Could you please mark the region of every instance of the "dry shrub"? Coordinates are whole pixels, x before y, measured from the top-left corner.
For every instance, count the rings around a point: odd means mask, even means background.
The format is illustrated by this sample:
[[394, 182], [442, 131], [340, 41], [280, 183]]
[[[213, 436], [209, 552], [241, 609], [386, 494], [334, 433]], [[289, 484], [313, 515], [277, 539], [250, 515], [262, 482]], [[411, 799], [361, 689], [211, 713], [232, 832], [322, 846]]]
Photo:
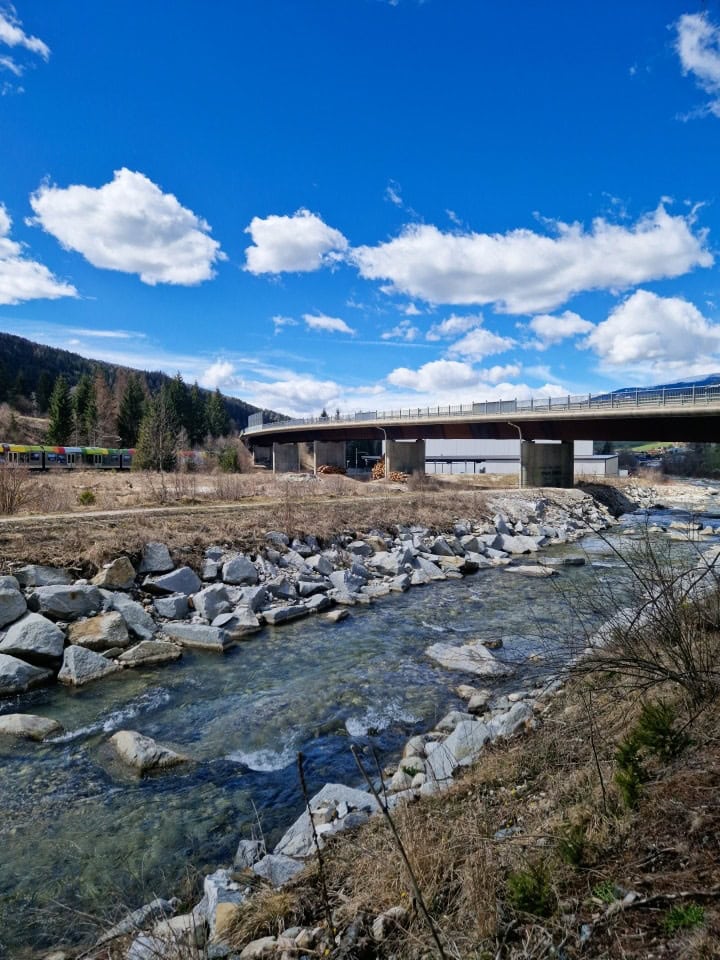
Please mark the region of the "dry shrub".
[[13, 464], [1, 464], [0, 469], [0, 515], [12, 515], [33, 505], [37, 498], [37, 489], [35, 485], [35, 480], [26, 466]]
[[303, 922], [304, 911], [296, 894], [288, 890], [263, 888], [256, 891], [239, 909], [226, 935], [231, 946], [238, 948], [253, 940], [268, 936], [276, 936], [289, 927]]

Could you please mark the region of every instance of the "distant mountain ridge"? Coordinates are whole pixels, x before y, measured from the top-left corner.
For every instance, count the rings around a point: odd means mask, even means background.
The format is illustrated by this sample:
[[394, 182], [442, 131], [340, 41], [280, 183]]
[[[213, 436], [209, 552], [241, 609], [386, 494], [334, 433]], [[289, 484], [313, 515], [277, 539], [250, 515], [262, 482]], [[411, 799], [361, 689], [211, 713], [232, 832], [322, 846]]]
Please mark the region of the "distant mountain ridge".
[[695, 387], [702, 387], [715, 385], [720, 386], [720, 372], [694, 378], [690, 378], [673, 382], [640, 387], [630, 387], [620, 388], [614, 393], [623, 393], [634, 392], [637, 390], [648, 390], [679, 389]]
[[[39, 379], [45, 371], [53, 381], [62, 374], [72, 388], [85, 373], [91, 375], [98, 369], [102, 370], [112, 389], [119, 372], [139, 374], [153, 394], [173, 378], [160, 371], [146, 371], [98, 360], [91, 360], [70, 351], [37, 343], [19, 336], [0, 332], [0, 363], [5, 381], [15, 380], [20, 373], [23, 384], [22, 394], [27, 397], [36, 392]], [[239, 399], [222, 394], [230, 418], [238, 430], [245, 429], [250, 415], [261, 411], [268, 420], [284, 419], [282, 415], [270, 410], [264, 410]], [[203, 393], [208, 396], [213, 392], [201, 387]]]

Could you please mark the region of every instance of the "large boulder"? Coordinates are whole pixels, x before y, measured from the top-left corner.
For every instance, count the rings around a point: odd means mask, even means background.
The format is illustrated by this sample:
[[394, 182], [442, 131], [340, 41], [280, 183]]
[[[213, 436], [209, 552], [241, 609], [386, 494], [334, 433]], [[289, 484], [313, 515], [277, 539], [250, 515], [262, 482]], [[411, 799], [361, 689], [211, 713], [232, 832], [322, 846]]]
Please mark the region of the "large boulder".
[[308, 615], [309, 611], [308, 606], [304, 604], [299, 604], [292, 606], [281, 606], [273, 607], [263, 612], [263, 617], [266, 623], [273, 626], [300, 618]]
[[439, 643], [426, 648], [426, 655], [448, 669], [483, 676], [500, 676], [512, 674], [512, 667], [497, 660], [487, 648], [481, 644], [455, 646]]
[[[378, 808], [377, 803], [372, 795], [360, 790], [339, 784], [328, 783], [310, 801], [309, 807], [314, 813], [321, 808], [327, 808], [332, 805], [339, 809], [342, 805], [345, 811], [375, 812]], [[303, 858], [310, 856], [315, 848], [309, 813], [306, 809], [295, 822], [285, 833], [274, 849], [274, 855], [283, 854], [288, 857]], [[321, 831], [322, 836], [327, 832], [336, 832], [343, 827], [343, 819], [339, 819], [332, 831]]]
[[16, 589], [0, 587], [0, 628], [17, 620], [26, 612], [27, 606], [24, 596]]
[[93, 681], [117, 672], [121, 669], [118, 664], [89, 649], [76, 645], [71, 645], [65, 649], [62, 666], [57, 678], [59, 682], [74, 686], [81, 686]]
[[29, 564], [16, 571], [15, 576], [20, 585], [26, 587], [34, 587], [58, 585], [68, 585], [73, 583], [73, 575], [68, 571], [63, 569], [33, 564]]
[[158, 615], [164, 618], [171, 619], [182, 619], [188, 616], [189, 608], [188, 597], [183, 594], [173, 594], [169, 596], [156, 598], [153, 603], [154, 608]]
[[51, 671], [34, 666], [14, 657], [0, 653], [0, 696], [7, 696], [25, 692], [29, 689], [41, 685], [52, 677]]
[[218, 907], [223, 904], [241, 904], [246, 899], [244, 887], [232, 879], [232, 870], [220, 869], [204, 878], [204, 898], [206, 905], [206, 914], [210, 929], [211, 937], [215, 932]]
[[436, 563], [421, 556], [416, 556], [412, 563], [413, 567], [427, 576], [431, 580], [436, 581], [447, 580], [446, 575], [441, 571]]
[[533, 717], [533, 711], [532, 704], [526, 701], [516, 702], [508, 711], [496, 716], [487, 724], [493, 738], [506, 738], [512, 736], [524, 727]]
[[202, 582], [195, 572], [189, 566], [183, 566], [163, 575], [146, 578], [143, 582], [143, 588], [149, 592], [158, 595], [180, 593], [188, 596], [196, 593], [202, 588]]
[[221, 628], [198, 623], [176, 622], [172, 621], [162, 625], [162, 631], [165, 636], [177, 641], [184, 646], [220, 652], [224, 652], [234, 641], [229, 633]]
[[71, 644], [76, 644], [97, 651], [104, 651], [119, 647], [123, 648], [128, 646], [130, 642], [127, 626], [124, 619], [118, 611], [112, 611], [88, 619], [71, 623], [68, 629], [68, 639]]
[[103, 599], [97, 587], [85, 584], [57, 585], [36, 587], [30, 595], [28, 601], [29, 608], [56, 620], [74, 620], [80, 617], [90, 616], [98, 612], [103, 606]]
[[0, 735], [40, 741], [62, 729], [61, 724], [52, 719], [29, 714], [7, 714], [0, 716]]
[[229, 634], [232, 640], [237, 640], [257, 632], [262, 629], [262, 625], [257, 615], [247, 607], [239, 606], [234, 611], [222, 614], [215, 618], [212, 623], [212, 627], [217, 627]]
[[0, 578], [0, 589], [10, 589], [16, 591], [20, 589], [20, 585], [18, 581], [14, 576], [8, 575], [2, 575]]
[[198, 614], [209, 621], [213, 621], [218, 615], [229, 612], [230, 606], [227, 589], [223, 584], [214, 584], [201, 590], [193, 596], [193, 605]]
[[299, 872], [304, 868], [304, 864], [293, 858], [280, 854], [268, 854], [252, 866], [253, 872], [271, 883], [273, 887], [279, 888], [290, 881]]
[[39, 614], [27, 613], [21, 619], [16, 621], [6, 632], [0, 646], [0, 653], [14, 656], [40, 666], [55, 666], [62, 657], [66, 637], [56, 624]]
[[139, 570], [140, 573], [147, 573], [156, 574], [165, 573], [173, 570], [174, 565], [168, 549], [165, 544], [158, 542], [150, 542], [145, 545]]
[[118, 662], [126, 667], [147, 666], [171, 662], [182, 657], [182, 651], [178, 645], [167, 641], [145, 640], [124, 651], [118, 658]]
[[325, 556], [319, 555], [309, 556], [306, 560], [306, 564], [311, 570], [324, 576], [328, 576], [333, 572], [334, 568], [333, 564]]
[[434, 746], [426, 762], [426, 771], [430, 780], [441, 782], [451, 779], [458, 767], [467, 765], [475, 761], [485, 745], [493, 736], [488, 724], [475, 720], [461, 720], [446, 740]]
[[141, 604], [132, 600], [123, 593], [105, 594], [109, 601], [111, 608], [121, 614], [131, 634], [140, 640], [151, 640], [157, 631], [157, 625]]
[[237, 585], [255, 585], [258, 581], [258, 571], [256, 566], [247, 558], [241, 554], [237, 554], [227, 559], [222, 568], [222, 578], [225, 583]]
[[131, 730], [120, 730], [110, 738], [109, 742], [122, 760], [141, 774], [157, 769], [162, 769], [188, 762], [190, 758], [180, 754], [148, 737]]
[[121, 556], [102, 568], [92, 580], [94, 585], [111, 590], [128, 590], [132, 588], [135, 582], [136, 572], [129, 558], [125, 556]]
[[515, 555], [527, 553], [533, 553], [538, 551], [540, 544], [544, 539], [543, 537], [535, 537], [519, 535], [515, 535], [499, 534], [493, 546], [507, 553]]

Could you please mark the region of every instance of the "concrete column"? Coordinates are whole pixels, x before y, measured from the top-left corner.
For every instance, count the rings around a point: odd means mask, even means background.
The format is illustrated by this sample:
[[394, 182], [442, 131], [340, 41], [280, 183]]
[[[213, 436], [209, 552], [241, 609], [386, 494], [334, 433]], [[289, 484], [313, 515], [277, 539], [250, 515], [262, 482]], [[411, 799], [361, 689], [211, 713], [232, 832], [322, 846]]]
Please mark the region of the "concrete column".
[[253, 461], [255, 466], [270, 466], [273, 460], [272, 447], [268, 445], [266, 446], [257, 445], [252, 447]]
[[296, 472], [299, 470], [299, 452], [297, 443], [274, 443], [272, 453], [273, 469], [273, 473]]
[[563, 441], [559, 443], [544, 443], [524, 440], [521, 444], [521, 466], [523, 487], [552, 487], [571, 488], [574, 482], [574, 446], [572, 441]]
[[425, 472], [425, 440], [407, 441], [396, 441], [388, 439], [385, 444], [386, 476], [393, 472], [403, 472], [409, 474]]
[[347, 455], [346, 448], [346, 442], [342, 441], [314, 441], [314, 461], [313, 468], [315, 473], [317, 473], [317, 468], [322, 465], [338, 467], [345, 469], [347, 465], [346, 460]]

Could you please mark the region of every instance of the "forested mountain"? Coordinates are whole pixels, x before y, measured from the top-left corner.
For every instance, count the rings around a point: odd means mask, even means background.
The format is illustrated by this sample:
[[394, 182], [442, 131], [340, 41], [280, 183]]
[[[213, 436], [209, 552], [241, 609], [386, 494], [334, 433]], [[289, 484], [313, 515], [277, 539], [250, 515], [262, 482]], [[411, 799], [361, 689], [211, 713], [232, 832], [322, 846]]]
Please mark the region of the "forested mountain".
[[[149, 396], [157, 394], [163, 385], [170, 385], [173, 378], [159, 371], [140, 371], [96, 360], [90, 360], [72, 352], [36, 343], [21, 337], [0, 332], [0, 402], [6, 402], [43, 415], [47, 410], [53, 385], [59, 376], [63, 376], [71, 389], [76, 387], [84, 376], [92, 378], [101, 372], [109, 392], [119, 402], [130, 375], [136, 373]], [[251, 414], [259, 412], [259, 408], [233, 397], [221, 396], [233, 429], [240, 430], [245, 427]], [[282, 416], [272, 411], [264, 410], [265, 417], [271, 420], [282, 419]], [[214, 393], [199, 387], [200, 394], [209, 402]]]

